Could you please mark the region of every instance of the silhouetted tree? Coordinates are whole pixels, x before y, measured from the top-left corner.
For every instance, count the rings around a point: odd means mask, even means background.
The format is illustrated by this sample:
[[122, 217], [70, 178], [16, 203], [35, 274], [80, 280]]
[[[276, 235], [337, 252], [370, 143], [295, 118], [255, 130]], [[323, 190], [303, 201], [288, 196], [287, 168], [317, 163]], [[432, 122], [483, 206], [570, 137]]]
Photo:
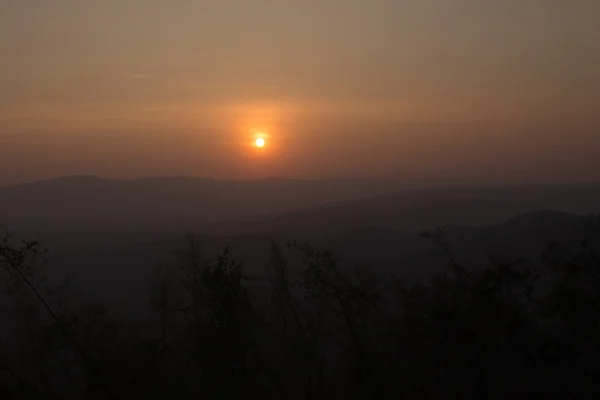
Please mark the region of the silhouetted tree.
[[3, 398], [184, 398], [272, 398], [325, 399], [338, 396], [370, 399], [471, 398], [511, 398], [524, 393], [589, 399], [600, 393], [597, 375], [600, 371], [600, 218], [592, 215], [575, 240], [551, 243], [544, 255], [544, 267], [522, 260], [492, 260], [491, 265], [466, 265], [455, 256], [443, 229], [421, 234], [435, 244], [448, 267], [446, 271], [426, 282], [408, 284], [392, 277], [384, 287], [370, 271], [353, 266], [326, 251], [306, 244], [290, 243], [285, 252], [304, 256], [295, 266], [278, 245], [272, 244], [265, 280], [247, 278], [243, 264], [234, 259], [228, 246], [214, 258], [204, 257], [199, 236], [187, 235], [172, 265], [164, 264], [153, 272], [149, 287], [153, 318], [148, 325], [117, 325], [101, 304], [82, 300], [70, 281], [50, 285], [43, 277], [41, 268], [45, 254], [37, 242], [0, 240], [0, 272], [3, 284], [0, 328], [9, 324], [16, 329], [0, 331], [0, 388]]

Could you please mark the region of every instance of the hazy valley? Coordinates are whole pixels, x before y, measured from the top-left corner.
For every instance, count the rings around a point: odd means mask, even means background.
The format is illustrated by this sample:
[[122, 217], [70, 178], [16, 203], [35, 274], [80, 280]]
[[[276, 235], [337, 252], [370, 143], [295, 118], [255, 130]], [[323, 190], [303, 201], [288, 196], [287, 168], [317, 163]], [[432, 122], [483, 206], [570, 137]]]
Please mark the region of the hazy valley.
[[130, 302], [134, 310], [143, 310], [150, 274], [158, 266], [168, 266], [174, 263], [172, 252], [182, 242], [185, 232], [201, 235], [203, 252], [212, 258], [228, 244], [235, 258], [244, 261], [251, 275], [261, 277], [269, 260], [271, 242], [284, 247], [288, 242], [306, 241], [320, 248], [330, 250], [345, 261], [410, 280], [423, 280], [446, 270], [445, 260], [428, 241], [419, 236], [420, 231], [443, 227], [457, 257], [475, 266], [485, 266], [497, 258], [507, 261], [521, 257], [538, 257], [548, 242], [565, 233], [565, 227], [575, 230], [585, 215], [600, 211], [600, 184], [498, 186], [494, 187], [435, 187], [398, 189], [401, 185], [395, 182], [269, 180], [243, 183], [176, 178], [123, 181], [86, 177], [73, 177], [0, 189], [0, 220], [13, 222], [4, 225], [24, 237], [39, 239], [51, 252], [48, 267], [51, 276], [73, 276], [89, 295], [96, 296], [122, 310]]

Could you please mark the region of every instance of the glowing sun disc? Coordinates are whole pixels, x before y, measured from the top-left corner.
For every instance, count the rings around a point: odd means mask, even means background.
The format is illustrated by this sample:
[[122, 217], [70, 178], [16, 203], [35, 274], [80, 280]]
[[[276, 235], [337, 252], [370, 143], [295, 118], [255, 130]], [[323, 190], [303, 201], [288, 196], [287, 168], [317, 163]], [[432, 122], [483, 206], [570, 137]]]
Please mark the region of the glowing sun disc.
[[265, 139], [263, 138], [256, 138], [254, 143], [256, 147], [258, 147], [260, 148], [265, 146]]

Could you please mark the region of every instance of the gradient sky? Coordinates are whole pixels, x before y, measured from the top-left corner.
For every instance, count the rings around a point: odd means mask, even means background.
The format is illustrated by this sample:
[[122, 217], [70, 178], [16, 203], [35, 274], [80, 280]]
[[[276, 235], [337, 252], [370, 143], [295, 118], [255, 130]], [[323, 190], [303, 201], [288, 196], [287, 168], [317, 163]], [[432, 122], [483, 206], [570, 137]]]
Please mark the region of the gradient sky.
[[[594, 0], [237, 0], [52, 0], [0, 0], [0, 185], [68, 174], [92, 174], [115, 177], [178, 175], [244, 178], [275, 176], [304, 177], [446, 177], [538, 179], [600, 179], [600, 37], [600, 1]], [[255, 129], [267, 132], [270, 137], [266, 151], [256, 152], [248, 144]]]

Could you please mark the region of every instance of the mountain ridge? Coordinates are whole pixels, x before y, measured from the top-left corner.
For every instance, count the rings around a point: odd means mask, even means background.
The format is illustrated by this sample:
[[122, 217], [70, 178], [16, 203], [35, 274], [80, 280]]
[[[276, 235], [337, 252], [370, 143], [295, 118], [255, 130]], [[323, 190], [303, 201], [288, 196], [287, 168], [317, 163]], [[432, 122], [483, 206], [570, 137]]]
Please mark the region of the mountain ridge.
[[255, 232], [308, 233], [330, 232], [363, 227], [416, 231], [436, 225], [459, 224], [485, 226], [534, 209], [545, 209], [582, 214], [600, 211], [600, 183], [550, 185], [474, 186], [444, 186], [420, 188], [401, 186], [385, 181], [270, 180], [250, 181], [222, 181], [200, 178], [148, 178], [129, 180], [115, 180], [86, 175], [81, 175], [0, 189], [0, 221], [15, 229], [55, 231], [130, 231], [135, 230], [180, 232], [186, 229], [199, 230], [209, 234], [251, 233]]

